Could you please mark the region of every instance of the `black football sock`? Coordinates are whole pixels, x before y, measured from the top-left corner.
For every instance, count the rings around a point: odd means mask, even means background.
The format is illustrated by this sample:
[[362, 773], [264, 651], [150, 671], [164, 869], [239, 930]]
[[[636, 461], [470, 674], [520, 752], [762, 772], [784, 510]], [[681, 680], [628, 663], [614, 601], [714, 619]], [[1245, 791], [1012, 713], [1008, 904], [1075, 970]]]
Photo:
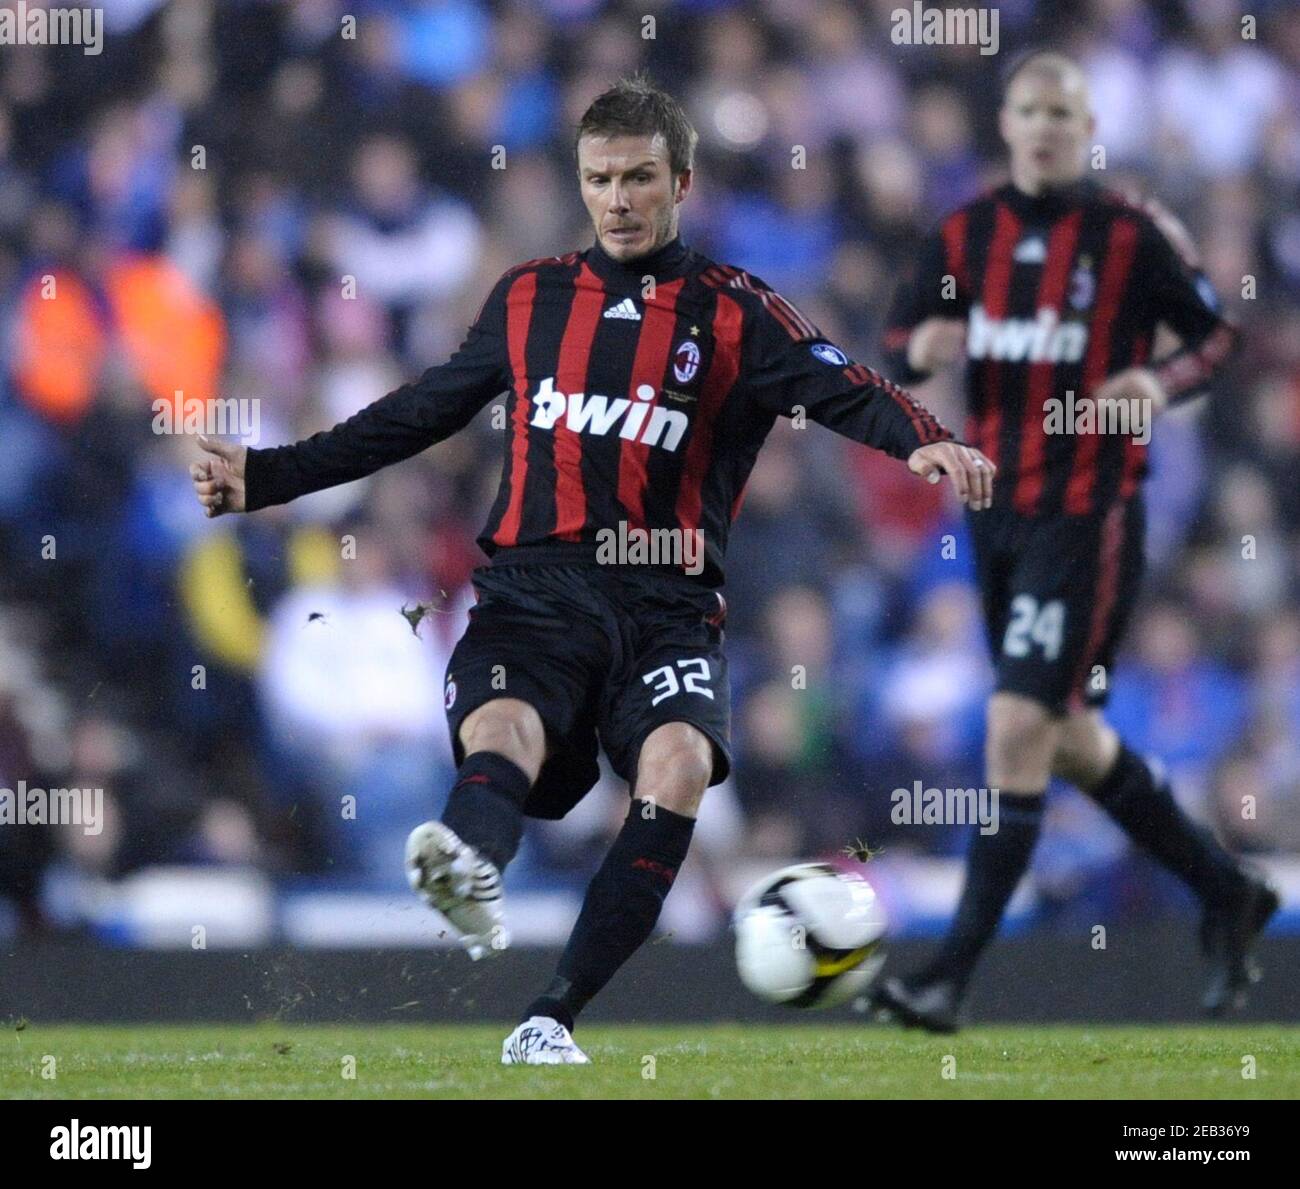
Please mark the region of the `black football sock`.
[[578, 918], [559, 963], [557, 977], [545, 994], [531, 1005], [523, 1016], [548, 1015], [571, 1027], [573, 1018], [610, 980], [627, 959], [648, 939], [658, 919], [662, 904], [687, 853], [695, 824], [694, 819], [642, 800], [634, 800], [620, 832], [589, 887]]
[[586, 1003], [589, 996], [575, 995], [571, 983], [566, 979], [556, 976], [544, 994], [533, 1001], [524, 1012], [521, 1018], [521, 1023], [534, 1016], [540, 1016], [554, 1019], [572, 1032], [575, 1014]]
[[1017, 794], [1003, 790], [998, 799], [998, 825], [995, 833], [985, 834], [976, 829], [968, 852], [967, 875], [956, 914], [936, 958], [913, 980], [919, 984], [948, 980], [956, 984], [959, 996], [963, 992], [982, 953], [997, 933], [1005, 907], [1027, 868], [1039, 834], [1045, 797], [1043, 793]]
[[1122, 744], [1111, 772], [1094, 789], [1085, 790], [1130, 836], [1171, 872], [1179, 876], [1207, 903], [1221, 902], [1241, 887], [1244, 878], [1234, 860], [1208, 831], [1194, 823], [1177, 805], [1167, 780], [1158, 778], [1141, 756]]
[[528, 775], [512, 761], [498, 753], [480, 750], [468, 756], [460, 767], [441, 820], [464, 841], [494, 863], [502, 873], [518, 849], [523, 829], [522, 806], [531, 786]]

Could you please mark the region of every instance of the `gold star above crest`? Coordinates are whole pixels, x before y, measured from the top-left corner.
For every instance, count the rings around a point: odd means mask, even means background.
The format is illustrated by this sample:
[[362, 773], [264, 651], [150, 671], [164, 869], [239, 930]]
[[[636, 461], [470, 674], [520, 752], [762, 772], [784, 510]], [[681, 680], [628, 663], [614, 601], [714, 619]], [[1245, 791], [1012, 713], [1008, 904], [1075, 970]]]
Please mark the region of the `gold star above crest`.
[[690, 332], [692, 336], [698, 336], [700, 333], [700, 328], [694, 324], [691, 328]]

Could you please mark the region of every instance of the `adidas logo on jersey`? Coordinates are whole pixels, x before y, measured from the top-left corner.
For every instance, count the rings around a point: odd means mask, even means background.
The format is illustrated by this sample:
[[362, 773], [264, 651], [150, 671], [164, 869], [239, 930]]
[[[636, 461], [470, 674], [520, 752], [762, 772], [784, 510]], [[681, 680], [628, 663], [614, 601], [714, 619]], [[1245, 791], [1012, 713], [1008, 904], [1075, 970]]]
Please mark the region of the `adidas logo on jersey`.
[[1060, 323], [1057, 312], [1050, 308], [1041, 309], [1035, 319], [994, 319], [987, 316], [982, 305], [974, 305], [970, 311], [967, 348], [969, 358], [1011, 362], [1026, 362], [1075, 363], [1082, 359], [1089, 331], [1085, 322]]
[[603, 317], [608, 318], [632, 320], [641, 320], [641, 316], [630, 296], [606, 310]]
[[608, 435], [620, 421], [619, 437], [672, 451], [676, 450], [689, 424], [686, 413], [654, 405], [655, 390], [649, 383], [637, 386], [635, 401], [595, 394], [564, 394], [556, 389], [553, 376], [542, 380], [531, 400], [533, 411], [530, 424], [540, 429], [552, 430], [562, 417], [569, 430], [603, 436]]

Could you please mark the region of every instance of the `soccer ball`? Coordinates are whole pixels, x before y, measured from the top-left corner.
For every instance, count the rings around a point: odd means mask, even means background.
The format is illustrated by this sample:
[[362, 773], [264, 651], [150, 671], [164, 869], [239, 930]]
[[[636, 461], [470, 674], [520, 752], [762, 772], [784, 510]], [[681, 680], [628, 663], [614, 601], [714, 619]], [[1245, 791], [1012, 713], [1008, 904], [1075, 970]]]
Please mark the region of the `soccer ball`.
[[886, 919], [870, 884], [859, 874], [839, 871], [825, 863], [806, 863], [785, 868], [760, 880], [741, 898], [733, 917], [736, 939], [736, 959], [740, 977], [748, 989], [764, 1001], [802, 1008], [835, 1006], [865, 992], [884, 962], [883, 943]]

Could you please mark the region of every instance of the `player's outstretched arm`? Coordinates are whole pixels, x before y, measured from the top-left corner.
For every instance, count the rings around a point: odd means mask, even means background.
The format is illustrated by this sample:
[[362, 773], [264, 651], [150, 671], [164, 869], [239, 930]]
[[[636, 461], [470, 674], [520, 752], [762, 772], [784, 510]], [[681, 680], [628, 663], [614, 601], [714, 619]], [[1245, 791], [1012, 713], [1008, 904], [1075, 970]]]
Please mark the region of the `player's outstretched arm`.
[[960, 501], [974, 511], [988, 509], [992, 503], [992, 492], [996, 466], [978, 449], [950, 440], [923, 446], [913, 451], [908, 460], [909, 470], [932, 483], [939, 482], [943, 474], [947, 474]]
[[191, 465], [189, 469], [197, 498], [210, 518], [229, 512], [242, 512], [246, 510], [245, 495], [245, 468], [248, 451], [246, 447], [199, 435], [199, 444], [209, 457]]
[[450, 365], [429, 369], [421, 379], [385, 396], [337, 426], [290, 445], [255, 450], [209, 439], [203, 447], [212, 457], [190, 469], [199, 496], [210, 516], [223, 511], [252, 511], [287, 502], [313, 492], [366, 477], [384, 467], [411, 457], [460, 428], [476, 408], [463, 399], [468, 390], [457, 385]]
[[790, 417], [799, 413], [845, 437], [907, 461], [912, 471], [934, 483], [947, 473], [960, 500], [975, 511], [991, 506], [995, 465], [978, 450], [958, 442], [922, 403], [869, 367], [853, 361], [789, 303], [756, 278], [746, 276], [747, 287], [762, 303], [753, 313], [749, 342], [747, 381], [758, 405], [771, 412]]
[[505, 327], [507, 295], [517, 270], [511, 270], [498, 281], [481, 309], [463, 344], [447, 362], [428, 369], [420, 378], [393, 391], [332, 428], [293, 444], [260, 450], [205, 439], [202, 446], [211, 457], [190, 467], [197, 496], [210, 517], [230, 511], [254, 511], [337, 485], [357, 480], [412, 456], [461, 430], [488, 401], [510, 386]]

